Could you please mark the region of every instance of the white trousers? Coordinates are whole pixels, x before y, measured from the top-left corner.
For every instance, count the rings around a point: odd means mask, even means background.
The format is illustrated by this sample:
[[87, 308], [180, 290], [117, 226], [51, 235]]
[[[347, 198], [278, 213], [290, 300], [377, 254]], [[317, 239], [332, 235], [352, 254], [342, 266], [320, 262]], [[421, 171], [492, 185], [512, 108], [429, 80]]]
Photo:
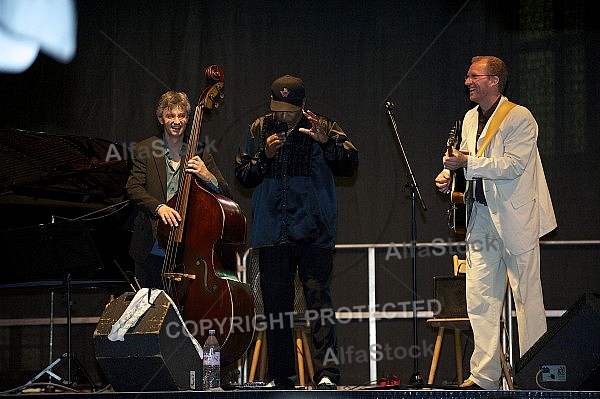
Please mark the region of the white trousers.
[[474, 350], [470, 363], [471, 380], [484, 389], [498, 389], [502, 371], [500, 356], [501, 335], [500, 323], [504, 302], [507, 277], [512, 290], [518, 326], [519, 340], [519, 348], [521, 356], [544, 334], [547, 328], [540, 275], [540, 254], [539, 245], [527, 252], [517, 255], [510, 254], [506, 249], [503, 242], [491, 220], [488, 209], [482, 204], [474, 203], [466, 239], [467, 247], [466, 293], [467, 309], [474, 336]]

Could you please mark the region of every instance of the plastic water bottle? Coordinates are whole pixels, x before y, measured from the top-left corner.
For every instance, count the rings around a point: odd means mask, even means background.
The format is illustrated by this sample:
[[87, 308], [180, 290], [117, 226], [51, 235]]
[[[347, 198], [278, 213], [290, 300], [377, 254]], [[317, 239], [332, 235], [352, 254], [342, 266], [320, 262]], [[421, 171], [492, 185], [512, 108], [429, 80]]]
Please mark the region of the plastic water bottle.
[[220, 387], [220, 346], [215, 334], [215, 330], [209, 330], [209, 335], [203, 347], [203, 389], [208, 390]]

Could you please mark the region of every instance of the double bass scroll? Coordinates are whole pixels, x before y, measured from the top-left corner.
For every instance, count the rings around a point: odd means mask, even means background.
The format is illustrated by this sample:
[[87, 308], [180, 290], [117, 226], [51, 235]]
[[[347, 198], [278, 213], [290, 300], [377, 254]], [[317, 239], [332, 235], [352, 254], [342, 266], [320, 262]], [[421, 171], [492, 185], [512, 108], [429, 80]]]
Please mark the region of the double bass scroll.
[[[163, 223], [159, 223], [158, 240], [166, 255], [163, 267], [163, 279], [167, 291], [176, 303], [187, 324], [192, 323], [194, 328], [187, 328], [201, 344], [207, 339], [209, 329], [214, 329], [221, 346], [221, 364], [225, 366], [234, 362], [246, 352], [252, 341], [254, 334], [253, 321], [255, 314], [254, 304], [248, 284], [242, 283], [237, 277], [237, 263], [231, 261], [246, 242], [246, 217], [237, 203], [223, 195], [212, 192], [191, 174], [181, 172], [177, 194], [167, 204], [181, 213], [182, 221], [179, 226], [171, 228]], [[183, 166], [197, 153], [204, 110], [218, 108], [223, 97], [224, 74], [220, 67], [212, 65], [205, 70], [205, 75], [210, 84], [203, 92], [196, 107], [191, 130], [187, 143], [187, 152], [182, 159]]]

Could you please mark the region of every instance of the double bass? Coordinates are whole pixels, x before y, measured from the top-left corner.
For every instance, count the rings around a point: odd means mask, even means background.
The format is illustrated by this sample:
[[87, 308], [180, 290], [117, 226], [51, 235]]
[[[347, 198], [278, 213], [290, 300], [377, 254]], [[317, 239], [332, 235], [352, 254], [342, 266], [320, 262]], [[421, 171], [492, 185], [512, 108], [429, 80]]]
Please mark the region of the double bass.
[[[221, 348], [221, 362], [223, 366], [233, 363], [243, 355], [251, 344], [254, 334], [253, 324], [255, 313], [254, 305], [248, 284], [242, 283], [237, 276], [237, 251], [244, 247], [246, 236], [246, 217], [237, 203], [223, 195], [217, 194], [204, 187], [193, 175], [182, 170], [177, 193], [167, 204], [181, 213], [182, 221], [175, 228], [159, 222], [158, 235], [159, 246], [165, 249], [165, 259], [163, 265], [163, 280], [166, 292], [172, 297], [179, 309], [192, 335], [202, 344], [208, 336], [208, 329], [214, 329]], [[182, 160], [183, 166], [197, 153], [204, 110], [217, 108], [223, 98], [224, 74], [220, 67], [212, 65], [205, 70], [205, 75], [210, 84], [202, 94], [196, 107], [191, 130], [187, 143], [187, 151]]]

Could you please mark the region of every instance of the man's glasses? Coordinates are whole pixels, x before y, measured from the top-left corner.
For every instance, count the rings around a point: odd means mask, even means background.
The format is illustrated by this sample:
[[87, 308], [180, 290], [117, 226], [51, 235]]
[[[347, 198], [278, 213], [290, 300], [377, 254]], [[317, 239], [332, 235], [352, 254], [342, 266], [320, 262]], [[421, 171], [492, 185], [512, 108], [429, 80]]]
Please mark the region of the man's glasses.
[[485, 77], [496, 76], [498, 75], [488, 74], [474, 74], [470, 75], [465, 75], [464, 79], [465, 81], [470, 79], [471, 81], [475, 81], [482, 77]]

